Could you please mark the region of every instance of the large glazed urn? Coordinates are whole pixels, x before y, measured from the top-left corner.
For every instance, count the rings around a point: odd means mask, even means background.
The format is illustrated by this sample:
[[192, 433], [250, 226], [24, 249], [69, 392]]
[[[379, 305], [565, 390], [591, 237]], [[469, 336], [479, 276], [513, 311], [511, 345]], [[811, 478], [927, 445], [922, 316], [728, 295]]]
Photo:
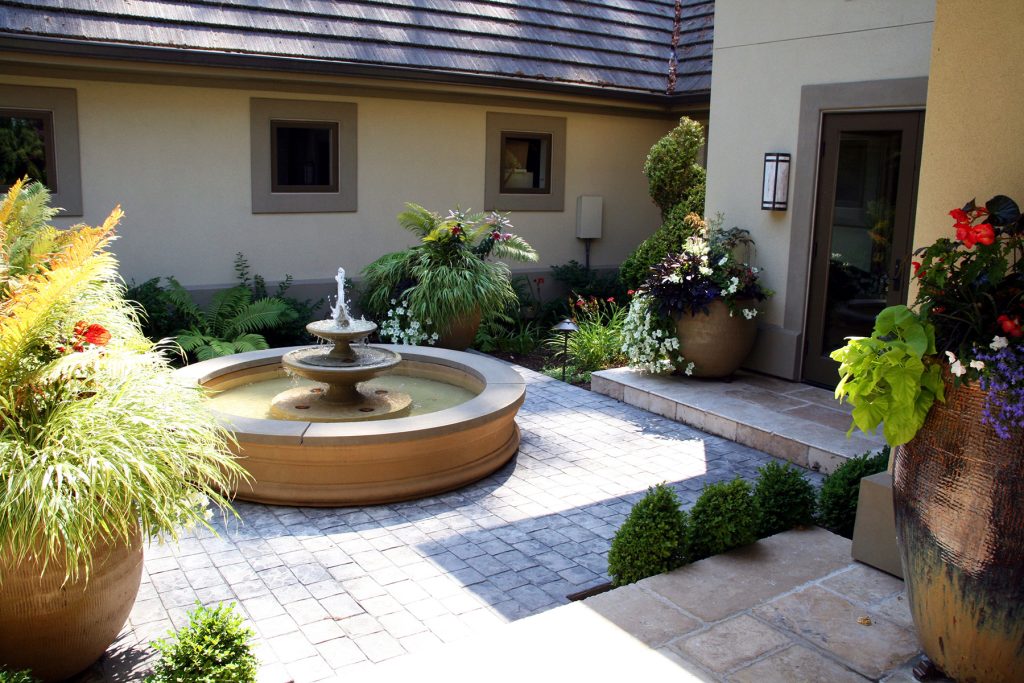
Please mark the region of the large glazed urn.
[[[708, 378], [728, 377], [737, 371], [752, 349], [757, 333], [756, 319], [747, 319], [740, 312], [730, 316], [730, 310], [723, 300], [717, 299], [708, 304], [708, 314], [699, 311], [694, 315], [686, 313], [676, 315], [676, 328], [684, 367], [689, 363], [693, 363], [692, 376]], [[754, 307], [755, 301], [738, 302], [738, 309]]]
[[1010, 683], [1024, 680], [1024, 437], [1019, 431], [1008, 440], [1000, 439], [992, 428], [982, 423], [983, 391], [975, 385], [955, 387], [947, 381], [945, 404], [935, 403], [917, 437], [896, 451], [893, 490], [897, 532], [909, 603], [922, 648], [936, 666], [959, 683]]
[[13, 670], [30, 669], [34, 676], [45, 681], [59, 681], [80, 672], [98, 659], [116, 638], [128, 617], [140, 586], [143, 563], [143, 550], [140, 533], [130, 543], [99, 543], [93, 553], [92, 568], [88, 578], [65, 582], [64, 564], [49, 563], [44, 572], [42, 565], [33, 557], [13, 567], [0, 555], [0, 666]]

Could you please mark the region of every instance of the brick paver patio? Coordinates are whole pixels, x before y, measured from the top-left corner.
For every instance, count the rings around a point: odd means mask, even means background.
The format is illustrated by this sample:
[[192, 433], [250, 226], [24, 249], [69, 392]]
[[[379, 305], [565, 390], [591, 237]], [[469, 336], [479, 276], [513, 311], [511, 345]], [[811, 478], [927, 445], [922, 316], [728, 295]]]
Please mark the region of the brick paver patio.
[[417, 501], [361, 508], [318, 509], [269, 506], [238, 502], [239, 520], [216, 520], [219, 536], [198, 530], [177, 543], [148, 547], [142, 586], [129, 622], [118, 641], [84, 680], [137, 680], [152, 656], [147, 642], [187, 622], [186, 612], [197, 602], [234, 601], [256, 630], [262, 681], [315, 681], [342, 674], [347, 678], [362, 667], [465, 638], [469, 634], [566, 604], [566, 595], [606, 580], [606, 555], [612, 536], [632, 506], [650, 486], [667, 480], [689, 507], [705, 484], [740, 476], [753, 480], [758, 467], [771, 459], [767, 454], [518, 367], [528, 382], [527, 399], [518, 417], [523, 439], [517, 458], [497, 473], [459, 491]]

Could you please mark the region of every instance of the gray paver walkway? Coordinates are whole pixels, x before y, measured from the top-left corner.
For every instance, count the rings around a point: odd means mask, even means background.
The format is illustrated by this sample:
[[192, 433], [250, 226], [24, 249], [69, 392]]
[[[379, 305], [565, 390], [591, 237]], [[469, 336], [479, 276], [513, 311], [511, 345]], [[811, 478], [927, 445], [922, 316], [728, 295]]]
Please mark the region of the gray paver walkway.
[[148, 548], [142, 587], [125, 631], [87, 680], [136, 680], [152, 654], [146, 643], [187, 622], [186, 613], [197, 602], [235, 601], [257, 633], [262, 681], [314, 681], [353, 673], [377, 663], [463, 639], [473, 633], [565, 604], [566, 595], [606, 580], [606, 555], [612, 536], [632, 506], [650, 486], [667, 480], [689, 507], [706, 483], [742, 476], [751, 480], [770, 455], [518, 367], [528, 382], [527, 398], [518, 418], [523, 440], [517, 457], [499, 472], [457, 492], [410, 502], [361, 508], [317, 509], [237, 504], [240, 521], [216, 522], [220, 537], [198, 530], [176, 543]]

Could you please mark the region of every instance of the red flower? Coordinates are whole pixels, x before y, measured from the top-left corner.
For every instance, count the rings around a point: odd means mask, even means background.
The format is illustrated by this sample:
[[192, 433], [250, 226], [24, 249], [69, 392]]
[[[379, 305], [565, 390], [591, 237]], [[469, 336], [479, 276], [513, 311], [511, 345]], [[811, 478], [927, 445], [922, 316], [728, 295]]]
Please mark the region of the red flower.
[[605, 300], [609, 303], [613, 303], [615, 302], [615, 298], [613, 297], [609, 297]]
[[921, 277], [920, 273], [919, 272], [921, 268], [921, 262], [917, 261], [912, 261], [912, 265], [914, 272], [915, 276]]
[[966, 223], [970, 220], [966, 212], [961, 209], [954, 209], [949, 212], [949, 214], [958, 224], [962, 223]]
[[81, 335], [86, 342], [98, 346], [102, 346], [107, 344], [111, 337], [110, 333], [99, 324], [93, 324], [88, 326]]
[[453, 236], [457, 236], [461, 234], [463, 230], [460, 226], [456, 225], [451, 228], [451, 233]]
[[994, 231], [991, 225], [986, 223], [973, 227], [975, 241], [986, 246], [993, 244], [995, 237]]
[[1018, 318], [1011, 318], [1006, 315], [1002, 315], [997, 318], [997, 321], [1000, 325], [1003, 332], [1008, 335], [1017, 338], [1024, 336], [1024, 329], [1022, 329], [1020, 322]]
[[627, 291], [627, 295], [629, 296], [633, 296], [635, 294], [635, 290], [631, 289]]

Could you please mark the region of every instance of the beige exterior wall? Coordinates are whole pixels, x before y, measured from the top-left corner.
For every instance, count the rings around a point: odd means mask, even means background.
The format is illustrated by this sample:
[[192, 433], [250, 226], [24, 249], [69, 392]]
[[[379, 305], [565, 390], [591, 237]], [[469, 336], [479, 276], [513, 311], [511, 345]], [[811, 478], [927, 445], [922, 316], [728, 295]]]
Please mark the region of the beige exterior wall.
[[[801, 90], [804, 85], [864, 82], [927, 76], [935, 0], [781, 0], [770, 3], [754, 3], [741, 0], [717, 0], [716, 9], [711, 114], [709, 130], [707, 212], [711, 215], [722, 212], [726, 226], [736, 225], [750, 229], [757, 243], [757, 264], [764, 268], [765, 283], [776, 291], [762, 320], [762, 334], [751, 365], [759, 369], [795, 379], [799, 374], [792, 357], [801, 341], [806, 286], [790, 289], [788, 281], [791, 269], [808, 269], [809, 251], [791, 254], [792, 240], [809, 236], [813, 219], [810, 210], [769, 211], [760, 210], [763, 156], [767, 152], [787, 152], [793, 155], [789, 192], [791, 201], [799, 189], [794, 186], [797, 166], [801, 163], [797, 150], [800, 132]], [[779, 346], [790, 347], [778, 358]]]
[[[279, 90], [211, 87], [28, 76], [2, 76], [0, 83], [76, 88], [82, 160], [84, 217], [74, 221], [98, 222], [119, 202], [126, 214], [116, 246], [125, 278], [139, 280], [158, 275], [176, 275], [185, 285], [201, 287], [232, 282], [234, 253], [244, 251], [254, 271], [273, 281], [290, 272], [298, 280], [330, 280], [340, 265], [353, 274], [381, 254], [411, 245], [413, 237], [396, 225], [395, 216], [409, 200], [443, 213], [455, 205], [480, 210], [484, 197], [485, 124], [487, 111], [519, 111], [567, 118], [567, 155], [564, 212], [516, 212], [511, 216], [516, 230], [540, 251], [540, 265], [513, 264], [514, 270], [537, 269], [584, 257], [583, 243], [575, 238], [576, 197], [583, 194], [604, 196], [604, 237], [592, 246], [591, 263], [597, 267], [617, 265], [637, 243], [657, 227], [660, 216], [650, 200], [641, 167], [648, 148], [674, 124], [674, 119], [580, 112], [577, 108], [520, 109], [487, 105], [485, 100], [459, 103], [377, 97], [344, 97]], [[358, 212], [348, 213], [255, 215], [250, 203], [250, 99], [254, 97], [355, 102], [358, 108]]]
[[1019, 33], [1024, 24], [1024, 4], [1019, 0], [939, 0], [936, 14], [914, 244], [915, 248], [929, 244], [939, 237], [951, 235], [952, 223], [947, 212], [975, 196], [980, 203], [997, 194], [1006, 194], [1020, 203], [1024, 201], [1024, 148], [1019, 141], [1024, 125], [1024, 50], [1019, 49]]

